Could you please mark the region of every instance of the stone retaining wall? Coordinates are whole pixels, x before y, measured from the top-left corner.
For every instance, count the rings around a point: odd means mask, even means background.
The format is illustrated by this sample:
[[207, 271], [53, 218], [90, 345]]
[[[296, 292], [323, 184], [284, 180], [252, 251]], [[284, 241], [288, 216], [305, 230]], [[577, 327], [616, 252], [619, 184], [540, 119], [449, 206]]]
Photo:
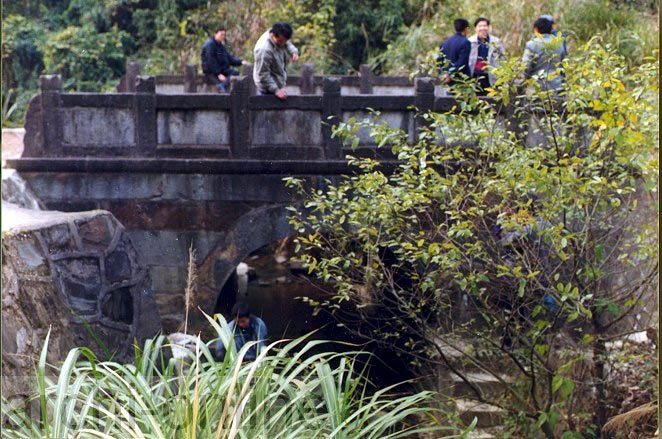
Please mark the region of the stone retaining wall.
[[48, 358], [53, 361], [62, 360], [70, 348], [87, 345], [103, 358], [109, 350], [116, 360], [125, 360], [132, 356], [134, 338], [140, 343], [146, 338], [154, 336], [161, 328], [159, 314], [147, 271], [123, 227], [109, 212], [99, 211], [69, 213], [23, 209], [3, 201], [2, 230], [2, 371], [3, 395], [6, 387], [20, 393], [21, 377], [32, 374], [47, 332], [51, 330]]

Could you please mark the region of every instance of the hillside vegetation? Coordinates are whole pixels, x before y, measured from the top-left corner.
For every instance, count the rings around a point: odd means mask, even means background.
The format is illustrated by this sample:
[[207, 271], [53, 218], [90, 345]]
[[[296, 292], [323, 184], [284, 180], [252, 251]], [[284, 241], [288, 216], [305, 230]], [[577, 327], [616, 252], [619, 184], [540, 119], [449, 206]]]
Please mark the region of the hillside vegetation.
[[559, 28], [568, 34], [571, 49], [599, 34], [634, 66], [656, 53], [658, 29], [658, 4], [651, 0], [580, 0], [547, 0], [536, 2], [486, 0], [479, 3], [430, 0], [275, 0], [255, 1], [233, 0], [220, 1], [192, 0], [29, 0], [22, 2], [15, 1], [3, 3], [2, 80], [3, 126], [22, 126], [26, 103], [38, 90], [38, 79], [41, 74], [61, 74], [67, 91], [106, 91], [115, 88], [129, 59], [139, 61], [145, 74], [182, 72], [184, 64], [199, 63], [199, 48], [216, 25], [223, 22], [228, 28], [228, 43], [234, 53], [251, 60], [254, 41], [275, 20], [289, 21], [295, 29], [293, 41], [301, 50], [301, 62], [291, 68], [296, 72], [303, 63], [314, 63], [318, 72], [333, 74], [352, 74], [363, 63], [370, 63], [378, 74], [399, 75], [414, 73], [426, 55], [435, 52], [441, 40], [452, 33], [452, 22], [455, 17], [466, 16], [471, 21], [481, 15], [489, 17], [493, 24], [493, 33], [503, 39], [508, 55], [518, 56], [532, 33], [532, 23], [539, 14], [554, 14]]

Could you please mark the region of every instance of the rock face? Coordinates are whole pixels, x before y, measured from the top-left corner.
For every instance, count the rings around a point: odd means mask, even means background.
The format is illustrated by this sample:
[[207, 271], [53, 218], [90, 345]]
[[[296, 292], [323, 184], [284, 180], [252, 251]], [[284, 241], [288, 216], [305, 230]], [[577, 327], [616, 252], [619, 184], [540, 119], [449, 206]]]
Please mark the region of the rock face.
[[21, 394], [28, 384], [25, 377], [33, 374], [47, 331], [51, 328], [48, 361], [63, 360], [70, 348], [86, 345], [102, 358], [112, 355], [116, 360], [126, 360], [132, 356], [134, 337], [139, 342], [156, 334], [161, 328], [159, 315], [154, 295], [150, 289], [148, 275], [123, 227], [110, 213], [100, 210], [72, 213], [30, 210], [2, 202], [2, 377], [3, 395], [8, 388], [10, 394]]
[[2, 200], [19, 206], [28, 209], [43, 210], [45, 207], [15, 170], [7, 169], [2, 169]]

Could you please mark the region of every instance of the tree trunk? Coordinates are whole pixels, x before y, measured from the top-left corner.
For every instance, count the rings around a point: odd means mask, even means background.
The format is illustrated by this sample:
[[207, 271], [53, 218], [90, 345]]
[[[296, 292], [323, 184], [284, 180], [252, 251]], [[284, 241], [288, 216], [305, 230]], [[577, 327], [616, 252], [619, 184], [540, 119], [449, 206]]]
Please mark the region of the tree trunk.
[[[595, 438], [601, 437], [601, 432], [602, 428], [607, 421], [606, 395], [605, 388], [605, 363], [606, 349], [603, 341], [600, 337], [596, 337], [593, 348], [593, 352], [594, 374], [593, 378], [596, 392], [596, 401], [595, 412], [593, 416], [593, 422], [596, 426]], [[596, 334], [599, 334], [599, 328], [596, 327]]]

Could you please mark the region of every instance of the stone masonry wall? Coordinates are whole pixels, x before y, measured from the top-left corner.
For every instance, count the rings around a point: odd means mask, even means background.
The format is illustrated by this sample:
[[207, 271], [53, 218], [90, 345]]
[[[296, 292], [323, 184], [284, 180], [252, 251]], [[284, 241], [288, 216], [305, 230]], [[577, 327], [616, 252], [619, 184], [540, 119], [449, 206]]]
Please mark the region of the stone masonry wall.
[[[234, 241], [244, 236], [232, 232], [247, 218], [251, 219], [252, 228], [242, 233], [255, 240], [271, 229], [274, 222], [265, 214], [252, 215], [251, 212], [263, 212], [263, 208], [270, 206], [284, 206], [296, 202], [296, 194], [284, 186], [283, 175], [237, 175], [130, 173], [62, 173], [20, 173], [49, 209], [70, 212], [99, 209], [110, 212], [123, 226], [137, 252], [143, 257], [157, 304], [163, 328], [166, 332], [176, 332], [184, 319], [184, 292], [188, 259], [188, 250], [191, 244], [196, 251], [196, 262], [200, 267], [214, 248], [230, 245], [226, 236], [231, 233]], [[222, 282], [209, 295], [218, 295]], [[211, 280], [200, 278], [201, 284], [210, 284]], [[202, 317], [194, 305], [192, 314]], [[272, 242], [265, 238], [259, 240], [263, 245]], [[213, 309], [202, 308], [209, 313]], [[283, 236], [278, 233], [274, 240]]]
[[76, 346], [88, 346], [103, 358], [107, 348], [118, 361], [132, 357], [134, 337], [140, 343], [146, 338], [153, 336], [161, 329], [159, 314], [144, 265], [120, 223], [109, 212], [97, 211], [69, 213], [25, 209], [3, 202], [2, 247], [2, 371], [3, 393], [20, 394], [26, 381], [22, 378], [33, 374], [46, 334], [50, 327], [49, 361], [63, 360], [68, 350]]

